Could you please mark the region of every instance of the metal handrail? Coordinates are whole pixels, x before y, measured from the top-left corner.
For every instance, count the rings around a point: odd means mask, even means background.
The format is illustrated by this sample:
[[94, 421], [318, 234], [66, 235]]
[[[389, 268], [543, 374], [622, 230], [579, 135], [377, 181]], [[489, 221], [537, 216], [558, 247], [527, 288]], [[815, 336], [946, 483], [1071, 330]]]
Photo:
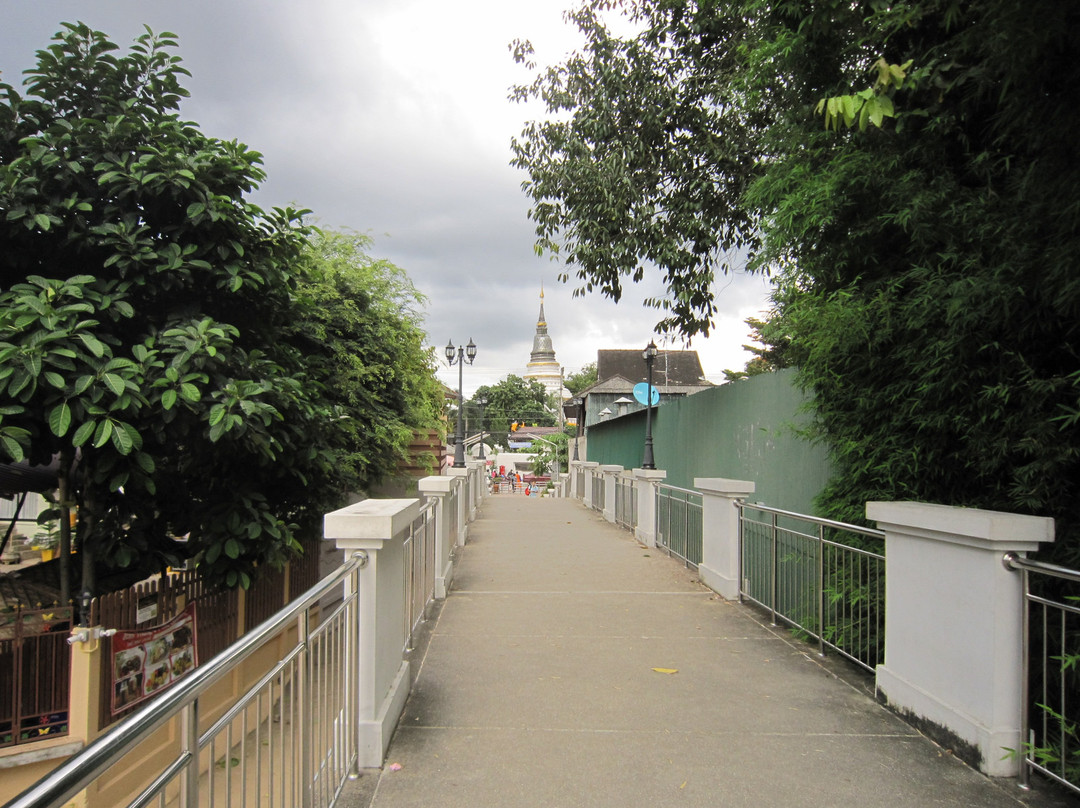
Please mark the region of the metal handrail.
[[760, 504], [749, 503], [743, 500], [736, 499], [733, 504], [740, 510], [749, 509], [772, 514], [789, 517], [805, 522], [846, 531], [859, 533], [867, 536], [884, 539], [885, 531], [833, 520], [785, 510]]
[[[703, 539], [703, 494], [699, 491], [653, 481], [655, 535], [658, 546], [663, 548], [667, 553], [683, 560], [687, 567], [697, 568], [702, 561]], [[681, 552], [673, 547], [672, 517], [675, 506], [681, 506], [682, 519]], [[697, 530], [691, 531], [691, 513], [696, 513], [695, 525]], [[693, 541], [693, 552], [690, 548]], [[666, 513], [667, 521], [663, 521]]]
[[1012, 552], [1003, 555], [1003, 563], [1007, 569], [1015, 571], [1024, 569], [1039, 572], [1073, 582], [1080, 583], [1080, 571], [1075, 570], [1044, 562], [1028, 559]]
[[[1031, 591], [1031, 572], [1037, 573], [1073, 583], [1080, 583], [1080, 571], [1025, 558], [1014, 552], [1010, 552], [1003, 555], [1002, 562], [1007, 570], [1020, 572], [1022, 577], [1021, 656], [1021, 691], [1020, 718], [1021, 762], [1017, 784], [1024, 790], [1029, 790], [1031, 772], [1036, 771], [1079, 794], [1080, 784], [1068, 778], [1066, 770], [1055, 771], [1037, 760], [1033, 750], [1035, 733], [1032, 720], [1031, 709], [1036, 699], [1031, 695], [1032, 679], [1032, 603], [1043, 607], [1043, 641], [1045, 645], [1047, 628], [1045, 615], [1047, 609], [1055, 609], [1062, 613], [1062, 629], [1064, 629], [1064, 613], [1080, 615], [1080, 609], [1074, 604], [1037, 595]], [[1059, 718], [1064, 723], [1070, 720], [1075, 721], [1075, 716], [1065, 716], [1063, 706]], [[1047, 675], [1044, 656], [1042, 675], [1044, 682]], [[1041, 708], [1048, 709], [1042, 704], [1038, 704]]]
[[701, 492], [697, 490], [679, 487], [657, 481], [653, 481], [654, 485], [659, 488], [676, 492], [701, 496]]
[[[877, 658], [876, 654], [864, 658], [846, 647], [846, 643], [826, 639], [825, 548], [832, 548], [852, 557], [865, 560], [868, 583], [875, 567], [884, 575], [884, 556], [880, 553], [828, 539], [824, 534], [827, 528], [881, 540], [886, 536], [884, 531], [736, 499], [733, 504], [739, 511], [738, 558], [739, 580], [738, 592], [740, 601], [750, 601], [769, 611], [774, 626], [780, 618], [793, 627], [805, 632], [817, 640], [819, 654], [824, 655], [826, 646], [873, 673]], [[780, 602], [781, 572], [778, 536], [782, 533], [794, 539], [810, 542], [818, 548], [813, 554], [813, 580], [801, 580], [801, 576], [783, 576], [786, 591], [804, 586], [814, 595], [814, 611], [801, 616]], [[768, 536], [767, 558], [761, 560], [767, 569], [767, 593], [757, 589], [754, 593], [748, 592], [747, 553], [747, 528], [750, 524], [764, 528]], [[815, 534], [780, 525], [779, 517], [817, 526]], [[867, 610], [862, 613], [865, 618], [873, 617], [875, 627], [880, 631], [880, 613]], [[767, 519], [748, 518], [747, 510], [767, 515]], [[870, 637], [859, 628], [857, 638]], [[852, 616], [841, 609], [841, 618]], [[864, 573], [857, 567], [860, 582]], [[805, 616], [814, 621], [808, 626]]]
[[[369, 559], [365, 551], [357, 551], [344, 564], [298, 598], [261, 623], [228, 648], [228, 654], [219, 654], [163, 693], [148, 705], [133, 713], [90, 744], [77, 756], [62, 764], [37, 783], [6, 804], [3, 808], [38, 808], [44, 805], [59, 805], [65, 803], [87, 787], [103, 772], [145, 740], [251, 655], [356, 570], [364, 567]], [[189, 763], [195, 752], [190, 749], [174, 765]]]

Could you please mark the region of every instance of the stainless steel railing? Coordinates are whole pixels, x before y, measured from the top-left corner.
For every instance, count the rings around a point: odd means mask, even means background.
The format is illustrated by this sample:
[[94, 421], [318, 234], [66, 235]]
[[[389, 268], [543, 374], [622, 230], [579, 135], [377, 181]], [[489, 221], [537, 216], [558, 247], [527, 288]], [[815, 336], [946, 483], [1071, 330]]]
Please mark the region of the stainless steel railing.
[[[885, 536], [882, 531], [736, 500], [739, 509], [740, 601], [750, 601], [770, 611], [774, 625], [778, 618], [815, 639], [822, 656], [827, 646], [871, 672], [883, 658], [885, 570], [884, 555], [878, 551]], [[863, 540], [868, 547], [854, 545]]]
[[[356, 770], [357, 652], [354, 627], [358, 621], [358, 572], [368, 561], [361, 551], [291, 604], [282, 609], [144, 707], [116, 725], [67, 762], [7, 804], [4, 808], [60, 808], [173, 719], [179, 718], [179, 740], [174, 758], [158, 772], [151, 772], [130, 806], [169, 805], [182, 806], [249, 805], [315, 808], [332, 805], [349, 774]], [[205, 730], [200, 731], [200, 701], [214, 685], [273, 642], [277, 662]], [[296, 637], [281, 654], [276, 646], [292, 632]], [[322, 617], [316, 626], [316, 609]]]
[[428, 606], [434, 599], [434, 585], [436, 565], [436, 502], [430, 499], [421, 509], [419, 514], [413, 521], [404, 543], [405, 561], [404, 566], [406, 594], [405, 635], [407, 639], [407, 648], [412, 648], [412, 636], [420, 622], [425, 618]]
[[1036, 771], [1080, 794], [1080, 619], [1080, 571], [1030, 560], [1009, 552], [1004, 558], [1006, 568], [1021, 573], [1023, 590], [1021, 745], [1022, 762], [1019, 778], [1020, 787], [1029, 788], [1031, 771]]
[[671, 555], [678, 557], [689, 567], [696, 568], [702, 562], [703, 548], [703, 506], [701, 493], [697, 491], [659, 483], [656, 490], [656, 543]]
[[603, 473], [596, 470], [591, 471], [592, 500], [591, 501], [593, 509], [603, 512], [606, 506], [606, 486]]
[[637, 490], [634, 477], [621, 475], [616, 478], [615, 485], [615, 520], [617, 524], [632, 531], [637, 527], [638, 519], [638, 511]]

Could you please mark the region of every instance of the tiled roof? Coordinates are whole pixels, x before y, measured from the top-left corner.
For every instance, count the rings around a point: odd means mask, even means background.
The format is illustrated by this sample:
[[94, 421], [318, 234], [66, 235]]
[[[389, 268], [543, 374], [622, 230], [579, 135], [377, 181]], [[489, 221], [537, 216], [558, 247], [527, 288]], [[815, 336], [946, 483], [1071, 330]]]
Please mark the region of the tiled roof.
[[[658, 388], [669, 386], [710, 386], [706, 380], [696, 351], [666, 350], [659, 350], [653, 364], [653, 384]], [[647, 371], [641, 350], [611, 350], [598, 350], [597, 359], [598, 382], [602, 383], [611, 378], [617, 376], [634, 383], [646, 380]]]

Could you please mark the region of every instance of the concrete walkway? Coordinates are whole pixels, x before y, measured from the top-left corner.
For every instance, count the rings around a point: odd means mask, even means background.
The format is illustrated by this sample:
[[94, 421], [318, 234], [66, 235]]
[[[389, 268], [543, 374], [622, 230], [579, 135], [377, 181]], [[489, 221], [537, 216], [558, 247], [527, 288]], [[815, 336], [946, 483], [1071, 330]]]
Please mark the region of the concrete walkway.
[[573, 500], [489, 497], [458, 560], [453, 590], [434, 623], [416, 681], [384, 768], [350, 785], [344, 804], [377, 808], [523, 806], [561, 807], [690, 806], [745, 808], [768, 806], [905, 807], [948, 806], [990, 808], [1059, 804], [1038, 793], [1025, 796], [1012, 782], [996, 783], [974, 772], [877, 704], [856, 677], [837, 676], [838, 662], [818, 660], [814, 649], [765, 624], [754, 610], [719, 599], [678, 562], [636, 543], [629, 534]]

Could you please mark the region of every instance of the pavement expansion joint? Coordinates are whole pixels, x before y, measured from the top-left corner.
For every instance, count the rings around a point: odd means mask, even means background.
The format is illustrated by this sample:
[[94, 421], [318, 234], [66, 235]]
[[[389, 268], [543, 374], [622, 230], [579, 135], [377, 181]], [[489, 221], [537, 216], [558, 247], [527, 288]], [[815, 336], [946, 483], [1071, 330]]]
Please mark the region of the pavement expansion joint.
[[666, 597], [675, 596], [691, 596], [701, 598], [711, 599], [709, 592], [679, 590], [675, 591], [662, 591], [650, 590], [640, 591], [618, 590], [484, 590], [458, 589], [451, 590], [451, 595], [476, 595], [553, 596], [558, 595], [571, 596], [662, 596]]
[[[738, 642], [756, 642], [769, 643], [784, 642], [783, 638], [772, 636], [757, 637], [743, 636], [734, 637], [729, 635], [697, 635], [683, 634], [645, 635], [582, 633], [502, 633], [486, 631], [479, 635], [475, 632], [440, 631], [433, 635], [443, 639], [450, 639], [456, 637], [473, 637], [480, 636], [493, 639], [546, 639], [605, 640], [689, 641]], [[808, 661], [817, 661], [809, 656], [804, 654]]]
[[400, 726], [402, 731], [457, 732], [483, 732], [492, 733], [521, 732], [542, 734], [602, 735], [646, 736], [655, 735], [706, 738], [736, 737], [745, 738], [749, 737], [762, 739], [777, 738], [809, 739], [815, 738], [880, 739], [909, 739], [922, 737], [913, 731], [903, 732], [794, 732], [756, 731], [739, 728], [728, 730], [687, 730], [664, 728], [610, 728], [503, 725], [438, 725], [411, 724]]

